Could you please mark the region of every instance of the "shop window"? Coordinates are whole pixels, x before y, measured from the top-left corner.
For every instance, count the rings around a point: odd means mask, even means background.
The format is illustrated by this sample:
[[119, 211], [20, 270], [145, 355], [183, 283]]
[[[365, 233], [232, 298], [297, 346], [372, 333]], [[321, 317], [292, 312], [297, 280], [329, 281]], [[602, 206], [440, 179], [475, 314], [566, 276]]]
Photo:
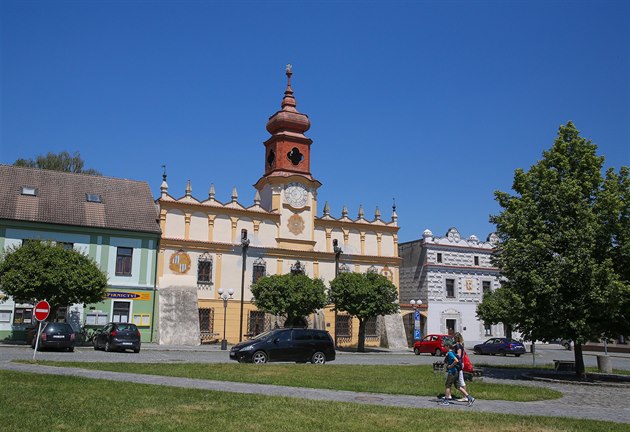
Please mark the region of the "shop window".
[[132, 264], [132, 257], [133, 249], [126, 247], [118, 247], [117, 250], [115, 276], [131, 276]]
[[33, 308], [15, 308], [13, 324], [15, 325], [26, 324], [33, 324], [33, 316], [32, 318]]
[[113, 306], [112, 321], [118, 323], [125, 323], [129, 322], [130, 316], [130, 310], [131, 302], [126, 302], [114, 301]]
[[10, 310], [0, 310], [0, 322], [11, 322], [11, 315], [12, 311]]

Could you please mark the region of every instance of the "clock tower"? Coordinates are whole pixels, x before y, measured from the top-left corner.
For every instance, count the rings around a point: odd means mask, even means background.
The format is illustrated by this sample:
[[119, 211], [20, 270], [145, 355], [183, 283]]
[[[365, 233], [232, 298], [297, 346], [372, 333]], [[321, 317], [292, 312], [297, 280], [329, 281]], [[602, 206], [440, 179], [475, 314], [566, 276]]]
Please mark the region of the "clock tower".
[[312, 177], [310, 170], [310, 151], [312, 140], [303, 134], [310, 128], [310, 121], [306, 114], [298, 112], [291, 84], [292, 69], [290, 64], [286, 66], [287, 85], [281, 104], [281, 109], [269, 118], [266, 127], [271, 136], [265, 143], [264, 174], [254, 186], [259, 191], [262, 207], [269, 211], [279, 212], [281, 216], [278, 242], [280, 246], [288, 246], [304, 250], [312, 250], [315, 243], [313, 237], [317, 190], [322, 184]]

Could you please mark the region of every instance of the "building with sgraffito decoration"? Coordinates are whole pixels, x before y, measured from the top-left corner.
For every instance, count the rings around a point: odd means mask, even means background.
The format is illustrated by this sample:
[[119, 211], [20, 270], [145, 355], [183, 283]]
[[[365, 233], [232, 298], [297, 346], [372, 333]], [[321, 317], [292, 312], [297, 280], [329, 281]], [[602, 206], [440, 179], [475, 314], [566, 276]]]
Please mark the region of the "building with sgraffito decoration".
[[[291, 84], [291, 69], [287, 66], [287, 84], [280, 110], [269, 118], [266, 128], [271, 135], [264, 143], [265, 149], [259, 153], [265, 169], [255, 184], [256, 193], [253, 204], [240, 202], [235, 188], [229, 202], [220, 202], [216, 199], [214, 186], [210, 185], [208, 196], [193, 195], [192, 185], [188, 182], [183, 196], [177, 197], [168, 186], [165, 174], [157, 202], [162, 236], [158, 262], [158, 283], [160, 294], [160, 344], [194, 344], [222, 339], [224, 318], [226, 326], [226, 339], [232, 343], [282, 324], [279, 319], [256, 310], [249, 287], [259, 276], [300, 272], [330, 282], [335, 276], [335, 243], [343, 251], [339, 256], [339, 271], [362, 272], [377, 272], [386, 276], [397, 286], [399, 281], [398, 228], [395, 207], [386, 221], [378, 209], [368, 217], [360, 207], [356, 218], [351, 218], [345, 206], [339, 217], [332, 216], [327, 203], [317, 195], [321, 184], [310, 171], [312, 150], [317, 148], [305, 134], [311, 126], [308, 116], [298, 111]], [[309, 326], [328, 330], [336, 338], [339, 345], [356, 344], [359, 322], [341, 313], [336, 315], [330, 307], [308, 317]], [[366, 345], [407, 346], [400, 314], [371, 320], [368, 324]], [[228, 301], [226, 315], [219, 293], [233, 290], [233, 299]], [[248, 240], [242, 243], [245, 232]]]

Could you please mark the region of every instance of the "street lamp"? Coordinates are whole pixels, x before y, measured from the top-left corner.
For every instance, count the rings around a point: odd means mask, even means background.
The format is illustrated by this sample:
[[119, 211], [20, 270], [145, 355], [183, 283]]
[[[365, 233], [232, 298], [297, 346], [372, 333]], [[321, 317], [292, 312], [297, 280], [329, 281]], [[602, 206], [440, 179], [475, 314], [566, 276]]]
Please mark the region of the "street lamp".
[[[343, 251], [342, 251], [341, 247], [338, 246], [338, 241], [337, 239], [333, 239], [333, 250], [335, 254], [335, 278], [338, 276], [339, 272], [339, 264], [340, 256]], [[335, 305], [335, 345], [336, 347], [338, 342], [337, 319], [337, 310]]]
[[422, 304], [422, 300], [415, 300], [411, 299], [410, 303], [414, 310], [414, 340], [421, 340], [420, 312], [420, 308]]
[[218, 292], [219, 296], [223, 301], [224, 311], [223, 334], [223, 338], [221, 342], [221, 350], [227, 350], [226, 329], [227, 305], [229, 300], [233, 298], [234, 290], [230, 288], [227, 293], [224, 293], [223, 289], [219, 288]]
[[242, 340], [243, 332], [243, 318], [244, 296], [244, 282], [245, 278], [246, 266], [247, 251], [250, 241], [247, 237], [247, 229], [242, 229], [241, 232], [242, 259], [242, 274], [241, 287], [240, 310], [239, 337], [239, 342], [243, 341]]

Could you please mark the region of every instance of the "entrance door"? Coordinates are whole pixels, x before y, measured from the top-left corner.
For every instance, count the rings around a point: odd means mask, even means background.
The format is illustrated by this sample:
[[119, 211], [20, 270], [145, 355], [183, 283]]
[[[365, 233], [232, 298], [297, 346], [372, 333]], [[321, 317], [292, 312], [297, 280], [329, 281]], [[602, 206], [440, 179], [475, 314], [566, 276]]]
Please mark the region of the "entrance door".
[[447, 333], [448, 335], [453, 336], [455, 332], [456, 324], [456, 320], [454, 319], [446, 319], [446, 323]]

